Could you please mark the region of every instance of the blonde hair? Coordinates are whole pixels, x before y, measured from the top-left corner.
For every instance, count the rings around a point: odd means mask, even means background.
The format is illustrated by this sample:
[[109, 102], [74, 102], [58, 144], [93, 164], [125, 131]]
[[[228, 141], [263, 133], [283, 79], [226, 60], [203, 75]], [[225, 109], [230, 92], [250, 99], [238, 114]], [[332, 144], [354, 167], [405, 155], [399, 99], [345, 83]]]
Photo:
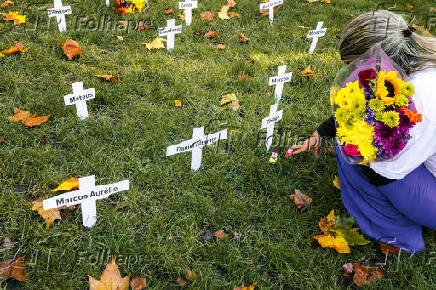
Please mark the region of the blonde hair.
[[341, 59], [347, 63], [351, 62], [364, 53], [374, 45], [380, 42], [383, 51], [399, 65], [405, 72], [410, 73], [424, 69], [430, 66], [436, 66], [436, 38], [422, 36], [415, 32], [411, 33], [407, 33], [409, 27], [403, 17], [386, 10], [380, 10], [363, 14], [351, 21], [343, 31], [339, 43]]

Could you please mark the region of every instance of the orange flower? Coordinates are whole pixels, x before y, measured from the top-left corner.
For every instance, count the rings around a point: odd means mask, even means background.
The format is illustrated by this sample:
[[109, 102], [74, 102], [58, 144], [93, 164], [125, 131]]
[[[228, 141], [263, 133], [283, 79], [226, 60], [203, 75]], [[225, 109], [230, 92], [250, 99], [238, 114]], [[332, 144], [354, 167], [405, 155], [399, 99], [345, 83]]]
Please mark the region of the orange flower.
[[409, 110], [405, 108], [401, 108], [400, 111], [401, 111], [409, 118], [410, 122], [412, 122], [415, 126], [418, 122], [422, 122], [422, 114], [418, 114], [416, 110], [414, 111]]

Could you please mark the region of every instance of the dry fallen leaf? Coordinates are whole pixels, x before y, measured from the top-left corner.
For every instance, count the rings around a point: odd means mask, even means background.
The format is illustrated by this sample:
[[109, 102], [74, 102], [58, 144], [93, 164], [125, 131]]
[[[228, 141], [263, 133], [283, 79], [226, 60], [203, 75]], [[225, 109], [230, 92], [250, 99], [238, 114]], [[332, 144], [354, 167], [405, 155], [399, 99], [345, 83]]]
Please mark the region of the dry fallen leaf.
[[6, 56], [18, 53], [23, 53], [27, 51], [28, 49], [24, 47], [21, 43], [16, 43], [14, 46], [8, 49], [6, 49], [2, 51], [0, 51], [0, 57], [5, 56]]
[[82, 54], [82, 50], [77, 42], [71, 39], [69, 39], [67, 40], [60, 45], [62, 45], [62, 49], [65, 55], [67, 56], [68, 60], [72, 60], [73, 58]]
[[254, 290], [257, 284], [258, 284], [256, 281], [255, 283], [249, 286], [244, 286], [244, 282], [241, 286], [237, 286], [232, 289], [235, 290]]
[[115, 262], [112, 256], [112, 262], [108, 263], [104, 271], [101, 276], [100, 281], [90, 276], [89, 277], [89, 290], [103, 290], [107, 289], [122, 290], [126, 290], [129, 288], [129, 284], [130, 274], [122, 279], [118, 266]]
[[409, 9], [412, 9], [416, 6], [410, 3], [408, 3], [406, 7]]
[[15, 259], [11, 259], [4, 261], [0, 264], [0, 282], [5, 280], [9, 278], [10, 277], [22, 282], [26, 282], [27, 274], [25, 266], [25, 259], [24, 257], [20, 257]]
[[12, 122], [25, 121], [30, 116], [30, 112], [29, 111], [25, 111], [18, 109], [20, 108], [14, 107], [14, 115], [9, 117], [9, 120], [14, 121]]
[[226, 46], [223, 44], [217, 44], [215, 48], [221, 50], [226, 49]]
[[436, 11], [436, 7], [431, 7], [430, 6], [429, 11], [432, 12]]
[[354, 282], [356, 286], [361, 287], [365, 286], [380, 280], [385, 276], [386, 272], [382, 269], [378, 267], [371, 267], [359, 264], [360, 263], [348, 263], [343, 266], [344, 272], [344, 277], [350, 277], [354, 271], [353, 279], [353, 283]]
[[225, 230], [219, 230], [215, 232], [214, 235], [217, 239], [224, 239], [228, 236], [227, 235], [224, 231]]
[[391, 256], [394, 254], [399, 254], [400, 252], [400, 248], [395, 247], [391, 245], [384, 243], [380, 243], [380, 249], [384, 255]]
[[218, 13], [218, 18], [221, 19], [226, 20], [230, 19], [228, 15], [228, 11], [230, 7], [229, 5], [224, 5]]
[[220, 111], [223, 111], [229, 108], [233, 109], [235, 111], [239, 109], [239, 102], [235, 94], [231, 93], [233, 94], [229, 94], [222, 96], [222, 98], [220, 102]]
[[166, 15], [173, 14], [174, 13], [174, 9], [172, 8], [168, 9], [166, 9], [165, 12]]
[[228, 16], [231, 20], [234, 16], [235, 17], [240, 18], [241, 16], [241, 14], [234, 12], [230, 12], [229, 11]]
[[78, 178], [77, 178], [72, 177], [65, 180], [56, 188], [52, 190], [51, 191], [51, 192], [64, 191], [76, 190], [79, 189], [79, 183]]
[[117, 22], [120, 24], [120, 25], [125, 27], [128, 26], [128, 21], [124, 20], [121, 20]]
[[9, 0], [6, 0], [6, 1], [0, 4], [0, 8], [1, 6], [3, 8], [9, 6], [10, 4], [14, 4], [15, 3]]
[[61, 220], [62, 219], [60, 213], [60, 208], [57, 208], [46, 210], [43, 209], [43, 202], [41, 197], [36, 200], [28, 203], [32, 206], [31, 210], [33, 211], [37, 211], [40, 216], [45, 220], [46, 220], [46, 228], [48, 229], [53, 222], [57, 219]]
[[245, 75], [239, 75], [238, 78], [240, 81], [254, 81], [254, 77], [248, 77]]
[[180, 286], [185, 286], [187, 282], [182, 277], [178, 277], [176, 281], [176, 283]]
[[116, 34], [113, 34], [114, 37], [121, 41], [125, 40], [123, 39], [125, 38], [121, 36]]
[[[261, 17], [262, 16], [268, 16], [269, 14], [269, 10], [265, 9], [267, 10], [260, 10]], [[273, 14], [276, 14], [282, 5], [279, 5], [273, 10]]]
[[146, 276], [139, 276], [141, 277], [137, 277], [131, 280], [130, 285], [130, 286], [132, 289], [133, 290], [140, 290], [146, 287]]
[[302, 193], [300, 190], [296, 189], [295, 188], [295, 193], [291, 195], [290, 194], [290, 198], [294, 203], [297, 209], [302, 212], [302, 211], [306, 210], [309, 205], [311, 204], [312, 200], [312, 198]]
[[0, 138], [0, 144], [2, 144], [6, 141], [5, 140], [4, 138]]
[[174, 105], [177, 107], [181, 107], [182, 105], [182, 101], [180, 100], [174, 100]]
[[207, 38], [215, 38], [219, 37], [220, 33], [216, 31], [207, 31], [204, 36]]
[[164, 49], [165, 47], [164, 43], [162, 42], [166, 41], [166, 39], [158, 37], [157, 37], [150, 43], [145, 43], [146, 48], [150, 50]]
[[243, 43], [247, 43], [249, 40], [249, 38], [247, 37], [242, 33], [239, 34], [240, 42]]
[[147, 31], [151, 29], [151, 25], [145, 24], [147, 23], [143, 21], [139, 21], [137, 25], [135, 26], [135, 30], [141, 31], [142, 30], [147, 30]]
[[201, 13], [201, 18], [204, 20], [213, 20], [214, 18], [215, 13], [210, 11], [206, 11]]
[[196, 280], [197, 278], [197, 273], [194, 271], [187, 269], [189, 270], [186, 270], [185, 278], [190, 281]]
[[11, 11], [6, 14], [7, 13], [0, 13], [1, 14], [3, 15], [3, 20], [8, 21], [14, 21], [14, 25], [18, 25], [26, 22], [26, 16], [24, 15], [20, 15], [19, 12], [11, 12]]
[[185, 20], [185, 11], [184, 9], [182, 13], [177, 16], [183, 21]]
[[303, 77], [306, 77], [315, 76], [315, 72], [311, 69], [311, 65], [308, 65], [305, 69], [300, 72]]
[[118, 83], [119, 79], [118, 76], [108, 75], [94, 75], [97, 77], [102, 78], [107, 81], [109, 81], [113, 83]]
[[227, 5], [230, 7], [235, 7], [237, 3], [233, 0], [227, 0]]
[[35, 127], [40, 126], [44, 123], [47, 122], [50, 117], [50, 115], [44, 116], [36, 116], [36, 112], [34, 115], [26, 119], [23, 123], [25, 126], [26, 127]]
[[412, 28], [413, 27], [424, 36], [429, 37], [433, 37], [432, 33], [431, 33], [427, 30], [426, 29], [424, 26], [419, 26], [415, 24], [412, 24]]
[[307, 0], [308, 4], [309, 3], [319, 2], [329, 4], [331, 3], [330, 0]]

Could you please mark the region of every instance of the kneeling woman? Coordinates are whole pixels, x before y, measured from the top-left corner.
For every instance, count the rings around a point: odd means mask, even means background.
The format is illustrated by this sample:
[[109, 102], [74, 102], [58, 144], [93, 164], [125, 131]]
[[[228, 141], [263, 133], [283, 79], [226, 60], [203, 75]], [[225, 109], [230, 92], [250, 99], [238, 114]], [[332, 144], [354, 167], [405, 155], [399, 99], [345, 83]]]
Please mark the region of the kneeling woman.
[[[421, 229], [422, 225], [436, 230], [436, 40], [432, 37], [424, 37], [417, 34], [413, 28], [408, 26], [402, 17], [387, 11], [377, 11], [361, 15], [352, 21], [343, 31], [339, 45], [342, 60], [348, 65], [355, 64], [355, 60], [372, 48], [379, 45], [385, 54], [405, 72], [414, 88], [412, 99], [418, 114], [406, 109], [399, 109], [389, 102], [387, 95], [396, 88], [386, 83], [386, 95], [379, 91], [373, 95], [381, 94], [382, 108], [373, 116], [368, 116], [369, 106], [362, 109], [367, 115], [363, 117], [367, 124], [379, 119], [388, 109], [400, 116], [400, 120], [393, 118], [385, 124], [398, 122], [398, 130], [402, 130], [401, 125], [402, 119], [407, 117], [415, 123], [409, 128], [401, 145], [395, 147], [396, 152], [388, 152], [391, 158], [378, 158], [366, 165], [351, 164], [344, 153], [348, 153], [353, 156], [359, 155], [357, 143], [352, 141], [348, 149], [337, 145], [336, 152], [342, 201], [350, 214], [356, 219], [361, 229], [368, 235], [376, 240], [390, 244], [411, 253], [421, 251], [425, 248]], [[323, 123], [312, 136], [302, 144], [293, 146], [294, 154], [299, 154], [315, 146], [319, 137], [341, 137], [338, 115], [338, 110], [335, 115]], [[360, 80], [360, 90], [364, 91], [367, 103], [377, 108], [377, 101], [371, 101], [372, 96], [362, 88]], [[374, 143], [369, 142], [369, 146], [375, 146], [378, 133], [370, 130]], [[388, 131], [395, 127], [395, 123], [391, 127], [385, 126]], [[362, 146], [361, 150], [372, 151]], [[343, 138], [338, 138], [344, 146]], [[377, 83], [377, 89], [383, 84]], [[358, 154], [353, 154], [354, 149]], [[382, 71], [378, 71], [379, 77]]]

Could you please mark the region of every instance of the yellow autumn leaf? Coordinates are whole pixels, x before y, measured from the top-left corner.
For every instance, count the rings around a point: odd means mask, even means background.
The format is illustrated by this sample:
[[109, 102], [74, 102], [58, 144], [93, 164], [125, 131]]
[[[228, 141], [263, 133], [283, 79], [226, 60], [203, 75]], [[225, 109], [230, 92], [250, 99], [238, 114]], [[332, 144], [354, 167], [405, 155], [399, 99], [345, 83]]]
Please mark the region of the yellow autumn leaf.
[[62, 219], [60, 213], [59, 208], [57, 208], [46, 210], [43, 209], [43, 202], [41, 198], [37, 199], [37, 200], [30, 202], [31, 207], [32, 206], [31, 210], [33, 211], [37, 211], [38, 214], [45, 220], [46, 220], [46, 228], [48, 229], [53, 222], [57, 219], [61, 220]]
[[234, 110], [235, 111], [239, 109], [239, 102], [235, 94], [231, 93], [233, 94], [229, 94], [222, 96], [222, 98], [220, 102], [220, 107], [221, 105], [220, 111], [224, 111], [225, 109], [230, 108]]
[[319, 235], [321, 236], [316, 236], [314, 237], [323, 248], [330, 247], [328, 248], [333, 248], [339, 253], [351, 253], [348, 243], [343, 237], [338, 235], [339, 236], [325, 235]]
[[225, 20], [227, 20], [231, 18], [228, 15], [228, 11], [230, 7], [229, 5], [224, 5], [218, 13], [218, 18]]
[[0, 8], [1, 6], [3, 8], [9, 6], [10, 4], [14, 4], [15, 3], [9, 0], [6, 0], [6, 1], [0, 4]]
[[112, 289], [121, 290], [125, 290], [129, 289], [129, 283], [130, 275], [122, 278], [118, 266], [115, 262], [113, 257], [111, 263], [108, 263], [104, 271], [101, 276], [100, 281], [90, 276], [89, 277], [89, 290], [108, 290]]
[[182, 101], [180, 100], [174, 100], [174, 105], [177, 107], [181, 107], [182, 105]]
[[165, 47], [164, 43], [162, 42], [166, 41], [166, 39], [158, 37], [157, 37], [150, 43], [145, 43], [146, 48], [150, 50], [164, 49]]
[[312, 70], [310, 65], [308, 65], [305, 69], [300, 72], [303, 77], [308, 77], [313, 76], [313, 77], [315, 76], [315, 72]]
[[333, 186], [337, 188], [339, 191], [340, 189], [339, 178], [340, 177], [336, 176], [335, 177], [333, 180]]
[[11, 11], [6, 14], [7, 13], [0, 13], [3, 15], [3, 19], [6, 21], [14, 21], [14, 25], [16, 25], [20, 24], [25, 23], [26, 19], [26, 16], [24, 15], [20, 15], [19, 12], [13, 12]]
[[69, 191], [75, 189], [79, 189], [79, 183], [78, 178], [71, 177], [71, 178], [65, 180], [56, 188], [50, 191], [53, 191], [51, 192], [62, 191]]

